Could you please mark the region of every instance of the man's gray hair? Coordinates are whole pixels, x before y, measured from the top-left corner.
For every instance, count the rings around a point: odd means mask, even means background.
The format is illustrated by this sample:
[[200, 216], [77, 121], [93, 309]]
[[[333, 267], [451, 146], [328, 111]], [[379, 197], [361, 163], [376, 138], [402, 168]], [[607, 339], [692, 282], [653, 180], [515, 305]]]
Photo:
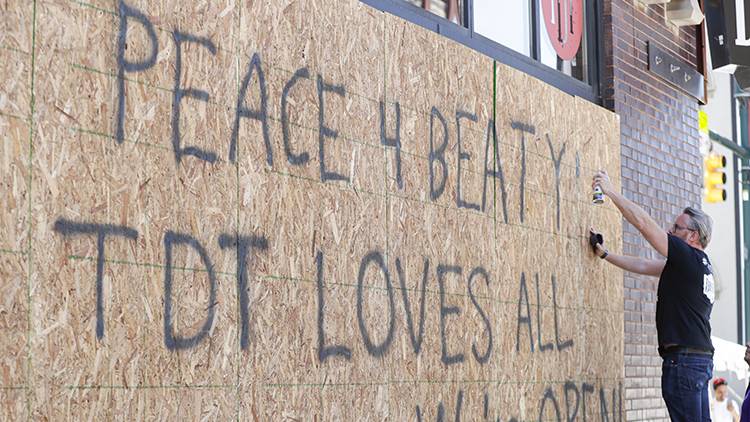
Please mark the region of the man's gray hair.
[[702, 211], [698, 209], [690, 207], [683, 209], [683, 213], [691, 217], [692, 225], [691, 229], [696, 231], [699, 235], [699, 241], [702, 247], [706, 248], [711, 239], [712, 229], [713, 223], [712, 218]]

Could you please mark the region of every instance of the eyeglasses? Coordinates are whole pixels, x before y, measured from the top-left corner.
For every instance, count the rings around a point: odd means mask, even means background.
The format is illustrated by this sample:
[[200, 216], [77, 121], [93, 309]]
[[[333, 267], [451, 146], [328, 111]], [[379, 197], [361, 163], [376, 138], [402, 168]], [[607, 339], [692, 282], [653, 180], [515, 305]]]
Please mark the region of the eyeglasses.
[[671, 231], [672, 233], [676, 233], [679, 230], [686, 230], [696, 232], [697, 230], [687, 227], [679, 225], [676, 223], [672, 225]]

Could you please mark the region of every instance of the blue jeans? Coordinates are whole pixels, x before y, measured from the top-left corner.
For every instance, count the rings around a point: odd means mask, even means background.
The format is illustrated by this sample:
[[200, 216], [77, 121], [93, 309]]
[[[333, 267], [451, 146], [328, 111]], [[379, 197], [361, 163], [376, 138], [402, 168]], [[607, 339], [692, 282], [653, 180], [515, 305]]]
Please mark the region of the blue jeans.
[[662, 395], [667, 407], [671, 420], [677, 422], [710, 422], [710, 413], [708, 397], [708, 382], [712, 378], [713, 366], [712, 356], [689, 353], [671, 353], [663, 355], [662, 376], [661, 383]]

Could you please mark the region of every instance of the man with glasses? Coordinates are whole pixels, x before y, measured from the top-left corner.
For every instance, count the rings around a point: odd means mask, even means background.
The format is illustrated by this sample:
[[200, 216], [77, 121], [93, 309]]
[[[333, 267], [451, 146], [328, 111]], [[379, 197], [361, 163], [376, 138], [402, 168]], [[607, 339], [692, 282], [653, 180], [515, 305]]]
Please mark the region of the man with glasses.
[[656, 321], [659, 354], [663, 358], [661, 387], [664, 400], [673, 421], [709, 421], [708, 383], [712, 376], [712, 364], [713, 348], [710, 337], [711, 330], [709, 320], [714, 300], [714, 282], [710, 261], [704, 251], [711, 238], [712, 219], [701, 211], [688, 206], [678, 217], [667, 233], [643, 209], [615, 190], [606, 172], [598, 170], [593, 179], [592, 188], [597, 185], [610, 198], [626, 220], [633, 225], [664, 259], [652, 259], [612, 254], [605, 249], [600, 236], [598, 242], [592, 228], [592, 244], [598, 257], [629, 272], [660, 277], [657, 294]]

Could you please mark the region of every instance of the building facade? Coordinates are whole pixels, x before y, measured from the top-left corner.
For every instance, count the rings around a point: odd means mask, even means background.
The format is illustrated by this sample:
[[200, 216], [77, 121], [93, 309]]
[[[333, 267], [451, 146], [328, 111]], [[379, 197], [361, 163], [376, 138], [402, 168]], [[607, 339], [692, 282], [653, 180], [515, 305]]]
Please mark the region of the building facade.
[[[565, 15], [566, 7], [577, 7], [575, 1], [545, 1], [513, 2], [509, 5], [486, 1], [363, 0], [369, 4], [412, 20], [491, 56], [496, 60], [518, 68], [571, 94], [586, 98], [616, 112], [620, 117], [622, 190], [624, 195], [640, 205], [666, 229], [686, 206], [700, 207], [702, 203], [703, 176], [701, 144], [697, 117], [701, 102], [705, 100], [649, 70], [649, 48], [657, 48], [676, 60], [686, 64], [697, 73], [705, 74], [703, 24], [693, 24], [696, 13], [702, 18], [697, 1], [658, 2], [635, 0], [584, 0], [580, 16], [584, 29], [580, 48], [573, 59], [566, 60], [555, 53], [548, 40], [549, 22], [545, 22], [546, 2], [557, 8], [557, 16]], [[661, 360], [658, 354], [655, 315], [658, 279], [626, 273], [622, 281], [624, 290], [625, 418], [630, 421], [669, 420], [660, 390]], [[623, 253], [636, 256], [655, 257], [656, 253], [630, 224], [623, 220]], [[737, 279], [733, 271], [735, 250], [733, 242], [731, 248], [732, 262], [721, 260], [721, 272], [729, 272], [728, 283], [734, 285]], [[722, 232], [734, 223], [735, 219], [719, 221], [716, 229]], [[737, 308], [735, 303], [728, 313], [734, 317]], [[737, 324], [732, 323], [730, 329], [736, 331]], [[715, 237], [723, 243], [723, 234]], [[574, 22], [572, 11], [567, 16]]]
[[[677, 27], [668, 21], [664, 5], [647, 5], [631, 0], [605, 1], [603, 13], [605, 25], [605, 53], [607, 64], [605, 71], [603, 104], [621, 116], [621, 137], [622, 187], [624, 195], [640, 205], [666, 229], [684, 207], [701, 205], [702, 171], [697, 117], [699, 101], [648, 71], [647, 43], [653, 43], [697, 67], [697, 34], [699, 26]], [[658, 279], [626, 272], [624, 278], [625, 375], [626, 417], [629, 421], [669, 420], [661, 395], [660, 380], [662, 361], [657, 352], [657, 337], [655, 323], [656, 296]], [[627, 254], [653, 258], [658, 255], [629, 223], [623, 221], [623, 251]]]

